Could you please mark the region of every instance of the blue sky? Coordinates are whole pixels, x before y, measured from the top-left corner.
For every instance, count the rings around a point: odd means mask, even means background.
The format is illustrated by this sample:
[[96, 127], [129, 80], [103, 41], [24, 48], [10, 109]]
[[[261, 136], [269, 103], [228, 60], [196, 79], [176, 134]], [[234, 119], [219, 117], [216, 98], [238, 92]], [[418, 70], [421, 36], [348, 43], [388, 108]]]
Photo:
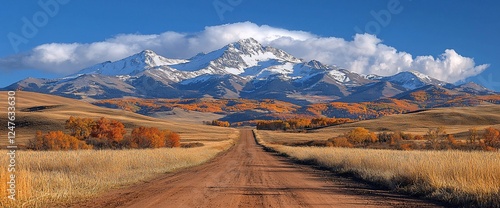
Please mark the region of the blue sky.
[[[472, 79], [488, 87], [500, 90], [498, 81], [500, 61], [498, 54], [500, 31], [500, 2], [492, 0], [485, 0], [480, 3], [462, 0], [424, 1], [398, 0], [310, 1], [211, 0], [207, 1], [120, 1], [116, 0], [102, 1], [41, 0], [37, 1], [10, 1], [0, 8], [0, 73], [0, 88], [29, 76], [51, 78], [69, 74], [80, 68], [98, 63], [104, 59], [117, 59], [146, 48], [153, 43], [162, 43], [154, 49], [161, 55], [188, 59], [196, 50], [207, 52], [231, 41], [234, 37], [223, 39], [215, 37], [215, 42], [203, 42], [214, 40], [212, 29], [228, 33], [242, 31], [259, 36], [258, 40], [264, 44], [283, 48], [294, 55], [351, 68], [358, 73], [379, 72], [384, 75], [402, 70], [414, 68], [435, 77], [452, 81], [483, 72]], [[184, 46], [164, 41], [144, 42], [144, 37], [150, 38], [154, 35], [164, 37], [166, 32], [173, 33], [175, 37], [182, 36], [178, 41], [194, 40], [200, 43]], [[54, 58], [62, 53], [36, 54], [36, 47], [61, 51], [73, 49], [72, 57], [63, 63], [47, 62], [47, 57]], [[135, 47], [102, 50], [102, 55], [92, 56], [91, 51], [108, 45], [91, 45], [95, 43], [122, 41], [128, 39], [121, 44], [131, 44]], [[24, 19], [32, 23], [35, 16], [39, 26], [27, 36], [23, 35]], [[59, 8], [53, 13], [47, 13], [40, 4], [57, 2]], [[359, 46], [376, 49], [369, 55], [351, 51]], [[270, 39], [271, 36], [289, 37], [293, 40], [284, 43], [284, 39]], [[391, 69], [384, 71], [383, 60], [389, 60]], [[12, 44], [13, 37], [21, 37], [23, 41]], [[336, 43], [343, 45], [336, 47], [323, 46]], [[358, 61], [356, 57], [365, 57], [367, 62]], [[359, 35], [355, 37], [359, 32], [373, 35]], [[51, 4], [50, 10], [54, 10], [55, 6]]]

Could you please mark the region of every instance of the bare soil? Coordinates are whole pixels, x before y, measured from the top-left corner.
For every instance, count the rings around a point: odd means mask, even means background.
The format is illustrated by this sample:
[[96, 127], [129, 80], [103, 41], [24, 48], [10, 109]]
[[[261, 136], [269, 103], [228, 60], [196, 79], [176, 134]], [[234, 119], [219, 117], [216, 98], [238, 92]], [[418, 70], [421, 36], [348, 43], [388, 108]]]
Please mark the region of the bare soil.
[[336, 176], [328, 171], [319, 170], [305, 165], [298, 165], [286, 158], [264, 151], [262, 147], [256, 144], [251, 130], [241, 130], [241, 137], [233, 148], [206, 164], [174, 173], [167, 174], [159, 178], [129, 187], [112, 191], [97, 198], [73, 205], [73, 207], [135, 207], [139, 208], [150, 207], [259, 207], [417, 207], [443, 207], [435, 203], [393, 193], [347, 178]]

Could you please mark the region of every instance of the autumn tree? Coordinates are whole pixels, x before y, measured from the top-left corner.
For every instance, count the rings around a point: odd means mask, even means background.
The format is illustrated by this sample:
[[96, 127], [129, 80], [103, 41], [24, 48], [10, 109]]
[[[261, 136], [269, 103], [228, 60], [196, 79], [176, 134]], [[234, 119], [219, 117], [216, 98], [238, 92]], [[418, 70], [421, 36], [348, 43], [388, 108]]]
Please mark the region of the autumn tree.
[[329, 146], [331, 145], [333, 147], [337, 147], [352, 148], [353, 146], [353, 144], [349, 142], [347, 138], [343, 137], [338, 137], [340, 138], [335, 138], [329, 139]]
[[181, 146], [180, 141], [180, 135], [174, 132], [173, 132], [166, 130], [165, 129], [166, 133], [165, 142], [165, 147], [171, 148], [175, 147], [179, 147]]
[[282, 120], [274, 120], [270, 121], [258, 121], [257, 124], [257, 129], [260, 130], [285, 130], [290, 129], [290, 125], [289, 123]]
[[469, 134], [467, 140], [468, 143], [471, 144], [475, 144], [479, 139], [478, 130], [476, 128], [473, 128], [469, 129]]
[[51, 131], [44, 135], [41, 131], [37, 131], [35, 138], [28, 141], [27, 148], [34, 150], [69, 150], [86, 149], [90, 149], [93, 147], [89, 145], [82, 141], [73, 136], [65, 134], [61, 131]]
[[374, 132], [370, 132], [370, 131], [366, 129], [361, 127], [358, 127], [344, 134], [344, 137], [346, 137], [350, 143], [356, 144], [363, 143], [376, 142], [378, 139]]
[[455, 135], [450, 134], [449, 133], [446, 137], [446, 148], [449, 149], [453, 149], [457, 147], [458, 145], [458, 140], [457, 142], [454, 136]]
[[414, 135], [414, 140], [425, 140], [425, 137], [421, 135], [416, 135], [415, 137]]
[[147, 128], [149, 127], [138, 127], [133, 130], [129, 139], [129, 143], [131, 147], [145, 148], [176, 147], [180, 147], [180, 137], [177, 133], [166, 130], [160, 130], [154, 127]]
[[500, 148], [500, 131], [494, 128], [490, 127], [486, 129], [482, 137], [486, 146], [494, 148]]
[[70, 130], [71, 134], [70, 135], [75, 137], [80, 140], [84, 140], [88, 139], [92, 132], [92, 129], [95, 124], [95, 123], [92, 119], [88, 118], [84, 118], [76, 117], [71, 116], [65, 123], [65, 128]]
[[227, 121], [213, 120], [214, 121], [210, 122], [210, 125], [224, 127], [230, 127], [230, 123]]
[[100, 139], [105, 139], [112, 143], [113, 142], [119, 142], [123, 139], [124, 135], [126, 132], [124, 125], [120, 122], [116, 120], [110, 120], [106, 118], [102, 117], [100, 119], [95, 122], [95, 124], [92, 129], [91, 136]]
[[427, 134], [423, 137], [426, 139], [427, 139], [429, 146], [431, 149], [439, 149], [441, 141], [445, 140], [446, 136], [447, 135], [444, 127], [440, 127], [436, 128], [429, 128]]
[[400, 144], [400, 143], [403, 139], [401, 132], [395, 132], [397, 133], [393, 133], [390, 138], [390, 145], [395, 145]]

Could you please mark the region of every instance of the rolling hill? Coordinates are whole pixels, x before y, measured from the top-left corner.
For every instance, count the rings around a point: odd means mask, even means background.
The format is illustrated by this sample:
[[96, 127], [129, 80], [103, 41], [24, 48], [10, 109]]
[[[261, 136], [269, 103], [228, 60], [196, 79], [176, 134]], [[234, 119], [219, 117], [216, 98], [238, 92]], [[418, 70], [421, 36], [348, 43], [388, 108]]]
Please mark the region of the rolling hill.
[[[182, 123], [150, 117], [126, 111], [100, 107], [81, 101], [63, 97], [38, 93], [18, 91], [16, 94], [16, 136], [18, 144], [22, 144], [33, 137], [38, 130], [45, 131], [64, 130], [64, 122], [71, 116], [87, 117], [96, 118], [105, 117], [123, 122], [128, 131], [137, 126], [146, 126], [157, 127], [161, 129], [169, 129], [179, 133], [184, 141], [192, 139], [201, 140], [211, 138], [227, 139], [228, 135], [234, 134], [235, 130], [231, 129], [211, 126], [205, 126], [194, 124]], [[7, 92], [0, 90], [0, 100], [7, 100]], [[7, 102], [1, 102], [0, 108], [7, 109]], [[0, 134], [6, 135], [7, 128], [0, 128]], [[0, 122], [7, 123], [7, 116], [0, 118]], [[3, 140], [0, 145], [5, 146], [7, 141]]]
[[349, 129], [357, 127], [363, 127], [372, 131], [381, 132], [387, 131], [388, 132], [402, 131], [408, 133], [420, 134], [422, 135], [426, 133], [429, 128], [435, 128], [441, 126], [445, 127], [448, 133], [457, 134], [466, 132], [471, 128], [477, 128], [481, 130], [491, 126], [500, 127], [500, 105], [490, 104], [485, 104], [473, 107], [459, 107], [439, 108], [424, 110], [403, 114], [386, 116], [377, 119], [367, 120], [331, 127], [324, 128], [317, 131], [322, 133], [331, 132], [344, 132]]

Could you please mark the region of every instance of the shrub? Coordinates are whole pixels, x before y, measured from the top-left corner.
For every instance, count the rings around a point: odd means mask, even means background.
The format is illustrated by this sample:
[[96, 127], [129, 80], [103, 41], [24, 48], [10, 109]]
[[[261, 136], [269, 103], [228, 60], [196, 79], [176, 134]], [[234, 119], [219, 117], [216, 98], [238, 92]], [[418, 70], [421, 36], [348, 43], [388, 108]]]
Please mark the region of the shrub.
[[400, 144], [399, 147], [400, 150], [408, 151], [412, 150], [412, 144], [410, 143], [406, 143], [404, 144]]
[[414, 140], [425, 140], [424, 136], [420, 135], [416, 135], [414, 138]]
[[154, 127], [149, 128], [147, 127], [136, 127], [132, 132], [130, 138], [125, 141], [129, 147], [145, 148], [176, 147], [180, 147], [180, 137], [177, 133], [166, 130], [160, 130]]
[[29, 140], [27, 147], [28, 149], [37, 150], [69, 150], [86, 149], [90, 149], [93, 147], [89, 145], [82, 141], [73, 136], [65, 134], [61, 131], [50, 131], [44, 136], [41, 131], [38, 131], [33, 139]]
[[226, 127], [230, 127], [230, 123], [228, 121], [224, 121], [214, 120], [210, 122], [207, 122], [206, 124], [215, 126]]
[[340, 138], [335, 138], [328, 140], [330, 141], [332, 146], [335, 147], [339, 147], [352, 148], [354, 145], [348, 141], [348, 139], [344, 137], [338, 137]]
[[392, 135], [392, 134], [385, 132], [378, 134], [378, 141], [382, 143], [389, 142], [391, 141]]
[[486, 146], [494, 148], [500, 148], [500, 131], [494, 128], [491, 127], [486, 129], [483, 135], [484, 143]]
[[204, 146], [204, 144], [200, 142], [189, 142], [191, 143], [187, 143], [181, 144], [181, 146], [179, 147], [186, 148], [191, 148], [200, 147]]
[[478, 140], [479, 142], [478, 130], [476, 128], [472, 128], [470, 129], [469, 130], [469, 135], [467, 139], [467, 143], [471, 144], [475, 144]]
[[427, 134], [423, 137], [428, 140], [428, 146], [432, 149], [436, 150], [440, 148], [441, 144], [440, 146], [441, 141], [445, 140], [447, 135], [445, 130], [444, 127], [440, 127], [436, 128], [429, 128]]
[[364, 128], [358, 127], [343, 135], [346, 137], [350, 143], [356, 144], [363, 143], [376, 142], [378, 139], [376, 135], [368, 130]]

